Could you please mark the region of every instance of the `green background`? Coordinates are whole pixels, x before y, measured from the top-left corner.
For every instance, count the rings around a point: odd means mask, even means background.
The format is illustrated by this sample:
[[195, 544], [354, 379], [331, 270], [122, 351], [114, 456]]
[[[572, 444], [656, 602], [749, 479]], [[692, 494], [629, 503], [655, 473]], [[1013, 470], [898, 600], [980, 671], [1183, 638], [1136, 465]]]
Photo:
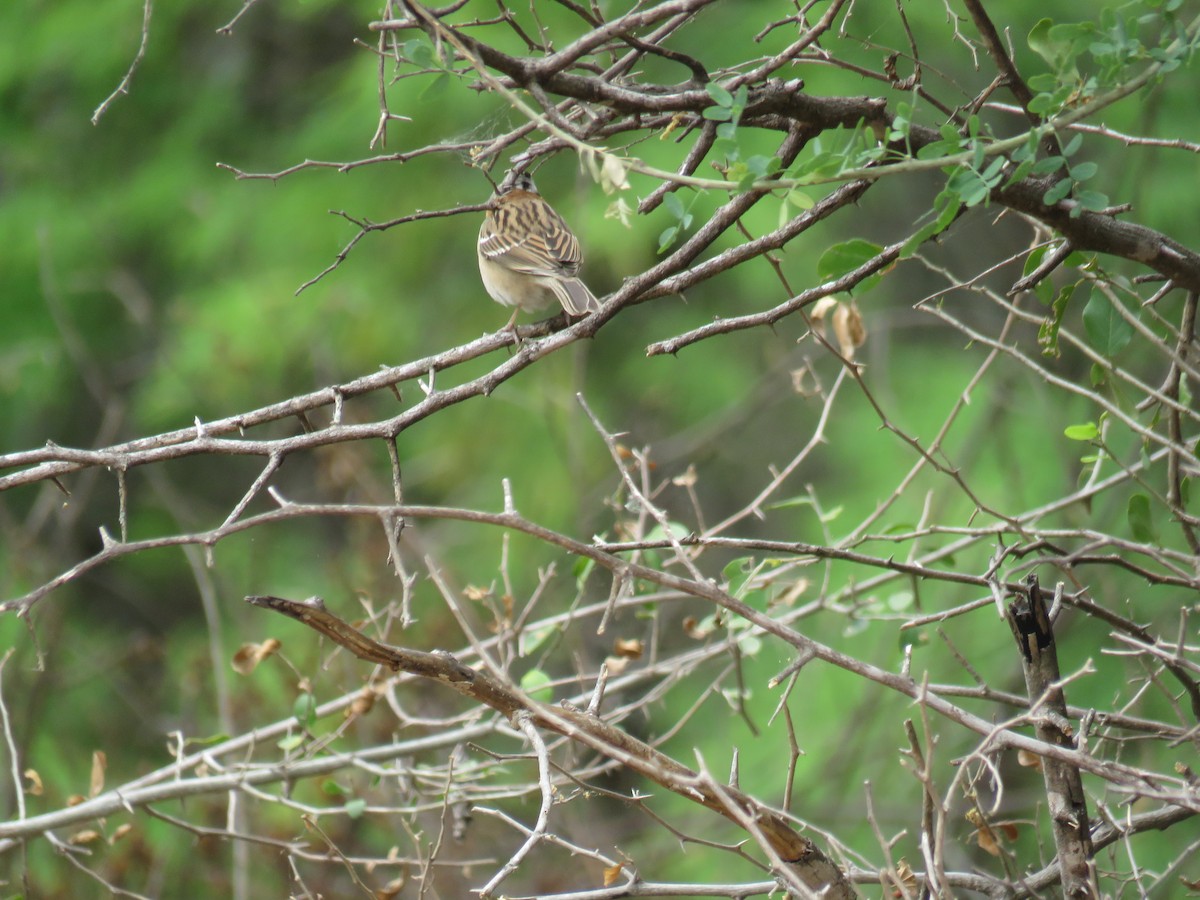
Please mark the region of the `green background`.
[[[356, 230], [331, 209], [373, 221], [486, 200], [491, 186], [462, 153], [432, 154], [349, 169], [311, 168], [274, 180], [238, 180], [218, 162], [249, 172], [277, 172], [306, 160], [349, 161], [446, 142], [484, 141], [518, 122], [500, 98], [426, 76], [388, 84], [389, 108], [413, 120], [388, 124], [386, 149], [367, 147], [378, 117], [377, 72], [369, 5], [259, 2], [226, 37], [215, 32], [238, 8], [157, 3], [145, 56], [129, 88], [93, 126], [91, 113], [119, 82], [137, 49], [142, 7], [129, 1], [5, 3], [0, 10], [0, 335], [0, 453], [57, 444], [89, 448], [235, 414], [455, 346], [500, 327], [509, 315], [482, 292], [473, 258], [478, 215], [432, 219], [365, 236], [339, 268], [297, 296], [296, 289], [331, 263]], [[352, 619], [362, 598], [381, 608], [400, 593], [375, 522], [340, 520], [294, 522], [222, 541], [211, 568], [170, 548], [105, 565], [48, 596], [32, 611], [32, 632], [13, 616], [0, 620], [0, 642], [15, 649], [2, 677], [23, 766], [37, 769], [48, 790], [29, 810], [57, 809], [70, 794], [86, 793], [93, 750], [106, 751], [111, 785], [167, 764], [167, 733], [203, 737], [289, 717], [299, 673], [313, 680], [319, 701], [356, 689], [366, 673], [317, 645], [313, 635], [243, 606], [245, 594], [321, 595]], [[793, 391], [790, 373], [809, 359], [827, 388], [839, 370], [797, 317], [648, 360], [644, 347], [712, 320], [767, 308], [788, 297], [768, 263], [755, 261], [687, 292], [625, 309], [594, 338], [535, 364], [492, 394], [448, 409], [399, 436], [406, 502], [499, 510], [505, 478], [523, 515], [582, 539], [613, 533], [618, 474], [574, 397], [578, 391], [629, 448], [647, 448], [659, 481], [695, 468], [707, 525], [742, 507], [811, 437], [821, 403]], [[916, 862], [917, 784], [897, 766], [906, 702], [827, 667], [806, 668], [789, 705], [802, 744], [794, 809], [874, 859], [878, 847], [861, 811], [866, 778], [886, 833], [911, 828], [895, 853]], [[944, 446], [986, 503], [1011, 515], [1068, 492], [1080, 477], [1082, 449], [1061, 431], [1098, 413], [1004, 361], [973, 392]], [[858, 300], [871, 337], [861, 352], [865, 382], [897, 428], [929, 442], [986, 352], [912, 305], [941, 283], [909, 261]], [[842, 536], [889, 495], [917, 457], [846, 383], [825, 436], [782, 496], [820, 500], [786, 507], [737, 526], [739, 536], [827, 542]], [[17, 488], [0, 497], [0, 600], [19, 596], [101, 548], [100, 528], [119, 534], [117, 480], [107, 471], [64, 478], [70, 497], [48, 484]], [[625, 225], [604, 215], [611, 201], [565, 152], [539, 170], [539, 186], [572, 225], [585, 249], [584, 277], [599, 296], [656, 263], [658, 236], [672, 221], [663, 209]], [[260, 460], [209, 456], [129, 472], [129, 539], [216, 527], [260, 471]], [[1134, 207], [1133, 218], [1196, 247], [1195, 156], [1089, 138], [1083, 155], [1100, 163], [1099, 190]], [[805, 603], [830, 586], [863, 606], [860, 618], [823, 612], [802, 623], [814, 636], [893, 669], [901, 661], [895, 611], [943, 609], [976, 597], [974, 591], [894, 581], [856, 598], [850, 585], [875, 573], [815, 565]], [[230, 847], [139, 818], [137, 834], [89, 863], [131, 889], [164, 894], [226, 893]], [[861, 204], [790, 244], [779, 256], [794, 291], [818, 283], [816, 261], [829, 246], [853, 236], [884, 243], [911, 232], [941, 186], [937, 175], [878, 184]], [[715, 774], [728, 771], [732, 744], [740, 746], [743, 788], [778, 803], [788, 753], [779, 723], [756, 739], [716, 690], [664, 749], [692, 765], [696, 747]], [[721, 853], [690, 852], [626, 806], [597, 799], [605, 837], [588, 838], [588, 812], [564, 812], [563, 830], [588, 846], [621, 846], [650, 878], [762, 878]], [[389, 503], [388, 459], [382, 444], [346, 445], [296, 455], [273, 482], [287, 499]], [[759, 46], [750, 38], [790, 5], [726, 3], [683, 32], [678, 45], [715, 68], [780, 48], [791, 37], [780, 30]], [[409, 538], [413, 569], [428, 552], [460, 588], [496, 582], [500, 533], [451, 522], [425, 522]], [[907, 4], [931, 89], [949, 103], [962, 103], [991, 79], [948, 34], [942, 4]], [[963, 277], [1028, 245], [1028, 231], [996, 209], [976, 209], [929, 255]], [[1186, 73], [1105, 113], [1111, 128], [1198, 141], [1193, 79]], [[945, 631], [994, 687], [1023, 690], [1007, 627], [989, 613], [947, 624]], [[871, 531], [909, 528], [921, 518], [964, 525], [972, 504], [947, 478], [924, 472]], [[275, 665], [233, 682], [231, 717], [222, 722], [214, 698], [214, 664], [226, 665], [237, 645], [278, 633], [297, 672]], [[518, 605], [552, 561], [560, 570], [543, 612], [562, 610], [574, 595], [571, 558], [515, 536], [509, 564]], [[1109, 705], [1122, 663], [1096, 653], [1107, 629], [1074, 619], [1064, 671], [1091, 657], [1102, 673], [1080, 682], [1074, 703]], [[899, 35], [891, 4], [859, 4], [840, 58], [874, 68]], [[425, 578], [416, 587], [417, 624], [401, 636], [416, 646], [460, 648], [463, 639]], [[745, 660], [750, 715], [761, 729], [780, 697], [765, 685], [792, 657], [769, 641]], [[620, 619], [619, 635], [644, 638], [656, 616], [671, 648], [689, 643], [680, 622], [710, 614], [698, 601], [675, 601]], [[95, 887], [38, 841], [18, 867], [46, 897]], [[836, 67], [807, 66], [796, 72], [816, 95], [906, 96]], [[1039, 16], [1080, 17], [1077, 3], [1005, 3], [1020, 66], [1043, 70], [1022, 39]], [[1092, 595], [1137, 613], [1181, 598], [1108, 575]], [[690, 676], [650, 710], [673, 723], [725, 667], [720, 658]], [[655, 806], [693, 836], [737, 841], [735, 830], [673, 797]], [[1063, 527], [1122, 528], [1127, 491], [1061, 515]], [[575, 652], [595, 664], [608, 649], [590, 630], [570, 637], [545, 663], [554, 676], [570, 676]], [[402, 843], [386, 821], [330, 822], [343, 847]], [[352, 420], [386, 417], [415, 402], [420, 389], [407, 384], [401, 404], [387, 392], [348, 404]], [[937, 638], [924, 634], [917, 664], [937, 681], [964, 677]], [[673, 169], [690, 144], [652, 136], [629, 150], [650, 164]], [[514, 834], [484, 822], [462, 854], [506, 858]], [[1029, 818], [1042, 786], [1036, 775], [1016, 771], [1012, 818]], [[995, 330], [996, 309], [971, 295], [948, 298], [958, 317]], [[269, 896], [286, 890], [286, 867], [264, 850], [253, 868]], [[294, 811], [262, 808], [254, 825], [268, 834], [301, 832]], [[660, 501], [686, 529], [699, 527], [684, 490], [668, 486]], [[386, 740], [395, 723], [371, 721], [345, 735], [341, 749]], [[742, 222], [756, 236], [778, 223], [779, 201], [766, 198]], [[956, 865], [992, 866], [960, 821]], [[1089, 364], [1070, 349], [1048, 365], [1065, 377], [1085, 381]], [[495, 355], [438, 377], [457, 384], [500, 363]], [[522, 890], [553, 890], [550, 866], [531, 866]], [[219, 807], [198, 802], [173, 812], [221, 825]], [[557, 5], [543, 20], [569, 40], [579, 29]], [[343, 873], [325, 868], [310, 876], [327, 890], [348, 890]], [[954, 568], [982, 572], [988, 548], [954, 559]], [[724, 198], [701, 195], [692, 209], [699, 225]], [[735, 555], [710, 553], [704, 571], [715, 578]], [[1017, 261], [989, 282], [1003, 291], [1021, 272]], [[947, 727], [942, 762], [967, 745]], [[681, 71], [653, 62], [648, 76], [676, 80]], [[586, 596], [602, 600], [608, 583], [594, 575]], [[370, 780], [347, 775], [348, 792], [369, 792]], [[645, 196], [655, 183], [633, 175], [631, 194]], [[638, 719], [631, 730], [652, 734], [667, 726]], [[478, 32], [521, 51], [499, 28]], [[286, 421], [251, 436], [298, 432]], [[1023, 834], [1024, 860], [1035, 859], [1035, 837]], [[1142, 363], [1135, 345], [1121, 361], [1135, 371]], [[511, 809], [530, 820], [536, 795]], [[880, 541], [864, 551], [907, 553]], [[1032, 330], [1016, 336], [1036, 356]], [[713, 251], [743, 240], [731, 230]], [[0, 815], [16, 814], [7, 789]], [[997, 129], [1020, 123], [995, 113]]]

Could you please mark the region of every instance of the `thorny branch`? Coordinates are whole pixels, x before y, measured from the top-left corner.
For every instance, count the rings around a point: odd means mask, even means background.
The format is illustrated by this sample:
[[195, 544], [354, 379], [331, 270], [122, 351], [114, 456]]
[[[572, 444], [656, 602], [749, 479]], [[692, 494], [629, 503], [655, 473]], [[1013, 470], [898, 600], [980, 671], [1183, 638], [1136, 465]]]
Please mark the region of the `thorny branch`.
[[[899, 896], [953, 896], [956, 889], [1014, 898], [1054, 889], [1094, 897], [1100, 883], [1127, 879], [1144, 891], [1169, 879], [1137, 865], [1136, 837], [1186, 821], [1200, 811], [1198, 776], [1170, 751], [1200, 745], [1193, 593], [1200, 588], [1196, 515], [1188, 507], [1200, 420], [1190, 396], [1200, 257], [1186, 241], [1128, 218], [1128, 205], [1097, 209], [1068, 194], [1049, 204], [1045, 194], [1064, 174], [1018, 174], [1017, 153], [1032, 142], [1053, 157], [1072, 133], [1195, 153], [1189, 141], [1128, 134], [1089, 119], [1164, 76], [1173, 43], [1122, 81], [1045, 117], [1030, 112], [1034, 93], [984, 3], [970, 0], [953, 37], [994, 71], [952, 101], [936, 96], [920, 34], [896, 4], [903, 42], [876, 71], [837, 55], [868, 18], [865, 2], [797, 3], [755, 35], [760, 53], [723, 68], [681, 44], [725, 5], [717, 0], [662, 0], [604, 18], [597, 4], [558, 3], [579, 26], [564, 37], [502, 2], [484, 14], [464, 0], [439, 8], [402, 0], [369, 27], [378, 34], [379, 139], [393, 117], [384, 69], [420, 76], [389, 42], [396, 33], [424, 34], [459, 84], [493, 97], [518, 117], [509, 131], [339, 162], [309, 160], [266, 174], [218, 164], [237, 178], [284, 179], [299, 171], [469, 158], [473, 167], [530, 166], [566, 150], [620, 191], [626, 175], [640, 176], [642, 216], [698, 190], [719, 196], [710, 213], [605, 299], [601, 312], [573, 324], [562, 317], [476, 339], [379, 372], [212, 422], [85, 449], [54, 445], [0, 454], [0, 492], [41, 485], [45, 496], [71, 490], [81, 475], [114, 479], [117, 529], [50, 577], [0, 605], [26, 618], [52, 592], [87, 583], [102, 566], [173, 546], [212, 549], [237, 535], [287, 529], [302, 520], [376, 522], [404, 598], [352, 625], [318, 604], [257, 595], [247, 600], [294, 618], [383, 672], [363, 673], [307, 722], [292, 716], [190, 754], [180, 733], [174, 764], [54, 811], [30, 813], [8, 694], [0, 699], [16, 818], [0, 824], [0, 854], [42, 836], [97, 882], [119, 891], [55, 833], [141, 809], [186, 832], [285, 851], [298, 880], [303, 864], [338, 866], [363, 890], [362, 870], [413, 865], [427, 893], [434, 868], [455, 867], [442, 834], [468, 831], [471, 804], [538, 797], [534, 825], [492, 809], [523, 841], [517, 853], [488, 855], [485, 896], [555, 845], [619, 871], [626, 884], [557, 896], [751, 896], [784, 885], [797, 896], [855, 896], [851, 883], [881, 884]], [[616, 473], [611, 538], [583, 540], [518, 514], [508, 483], [503, 513], [404, 502], [398, 437], [460, 404], [475, 403], [561, 349], [601, 336], [628, 307], [724, 290], [761, 258], [771, 263], [784, 290], [647, 340], [646, 355], [664, 356], [757, 327], [781, 328], [804, 317], [817, 301], [859, 291], [879, 276], [918, 316], [987, 351], [931, 442], [901, 423], [906, 406], [889, 392], [886, 357], [841, 360], [832, 390], [820, 383], [831, 344], [808, 342], [823, 356], [794, 371], [796, 394], [822, 403], [816, 426], [787, 452], [793, 461], [711, 515], [691, 475], [656, 480], [651, 447], [634, 452], [639, 469], [621, 464], [628, 449], [593, 416]], [[849, 847], [804, 819], [792, 791], [805, 731], [834, 731], [844, 723], [799, 718], [819, 666], [905, 700], [906, 765], [916, 786], [911, 810], [883, 810], [875, 781], [868, 814], [878, 848]], [[685, 837], [772, 872], [777, 881], [675, 885], [643, 880], [632, 861], [573, 844], [554, 827], [557, 805], [606, 791], [588, 780], [629, 771], [722, 815], [755, 841], [745, 848]], [[469, 646], [454, 655], [387, 644], [393, 623], [412, 624], [411, 534], [432, 520], [523, 535], [612, 575], [605, 600], [585, 599], [586, 574], [561, 609], [533, 611], [561, 586], [548, 569], [525, 609], [516, 614], [506, 542], [500, 590], [466, 588], [492, 616], [485, 634], [435, 549], [419, 555]], [[1028, 250], [941, 263], [940, 246], [914, 244], [925, 221], [917, 205], [885, 245], [826, 279], [782, 271], [779, 252], [806, 245], [818, 227], [853, 220], [883, 179], [907, 179], [923, 197], [933, 176], [982, 170], [996, 160], [1000, 175], [977, 201], [958, 210], [937, 239], [949, 247], [974, 218], [1027, 227]], [[664, 751], [711, 695], [743, 712], [756, 684], [745, 675], [750, 636], [789, 656], [770, 681], [791, 742], [783, 812], [772, 805], [774, 787], [723, 785]], [[1053, 404], [1075, 403], [1096, 421], [1087, 476], [1056, 494], [994, 498], [979, 460], [1009, 431], [1049, 448], [1063, 424], [1042, 412], [1006, 410], [1005, 393], [1023, 378], [1043, 383]], [[914, 462], [873, 508], [841, 532], [824, 483], [791, 484], [833, 434], [853, 385]], [[261, 457], [261, 467], [216, 523], [131, 540], [129, 471], [187, 457]], [[1038, 571], [1064, 581], [1050, 645], [1026, 643], [1027, 698], [1000, 688], [1006, 676], [959, 649], [939, 626], [961, 620], [998, 642], [995, 603], [1006, 595], [1031, 596]], [[1001, 763], [1010, 750], [1036, 758], [1044, 776], [1056, 857], [1034, 872], [1025, 855], [1001, 846], [1002, 866], [959, 865], [963, 805], [982, 816], [977, 834], [995, 843], [1014, 777]], [[317, 817], [346, 814], [293, 794], [294, 783], [354, 770], [390, 785], [363, 808], [410, 826], [410, 856], [345, 853]], [[282, 464], [325, 447], [382, 441], [389, 456], [379, 476], [392, 503], [290, 502], [277, 489]], [[512, 665], [536, 652], [540, 667], [593, 623], [603, 632], [623, 615], [651, 622], [645, 644], [593, 665], [582, 640], [553, 687], [570, 691], [571, 701], [553, 708], [518, 688]], [[1110, 303], [1142, 355], [1115, 359], [1057, 304], [1073, 277]], [[1130, 661], [1107, 709], [1067, 702], [1054, 644], [1068, 652]], [[939, 119], [899, 123], [896, 96], [822, 95], [805, 88], [805, 66], [841, 68], [925, 102]], [[445, 209], [406, 212], [381, 223], [340, 211], [358, 231], [306, 288], [343, 266], [368, 234], [483, 210], [472, 186]], [[401, 726], [430, 730], [333, 753], [345, 726], [317, 737], [315, 722], [337, 713], [356, 723], [380, 700]], [[498, 758], [476, 770], [459, 762], [475, 741], [524, 739], [535, 751], [537, 778], [503, 782]], [[968, 139], [970, 117], [1019, 113], [1029, 129], [944, 156], [929, 155], [950, 133]], [[251, 802], [296, 812], [319, 842], [244, 832], [241, 809]], [[668, 696], [711, 676], [710, 662], [726, 665], [688, 704], [689, 712], [643, 740], [632, 735]], [[472, 702], [464, 709], [414, 712], [398, 688], [419, 678], [446, 685]], [[188, 797], [228, 798], [223, 829], [160, 809]], [[818, 143], [863, 134], [837, 169], [799, 170]], [[930, 672], [918, 640], [934, 624], [963, 683]], [[761, 170], [741, 169], [718, 122], [766, 143]], [[898, 663], [856, 640], [866, 626], [914, 637]], [[637, 146], [650, 137], [677, 141], [679, 156], [663, 168], [641, 159]], [[798, 540], [782, 516], [799, 505], [817, 514], [820, 539]], [[1166, 285], [1148, 298], [1101, 267], [1121, 265]], [[392, 414], [350, 415], [348, 406], [391, 390], [400, 404]], [[151, 2], [145, 2], [141, 45], [124, 79], [96, 116], [127, 88], [148, 44]], [[698, 646], [673, 644], [669, 608], [699, 609], [679, 626]], [[622, 799], [660, 828], [686, 838], [636, 794]], [[842, 644], [809, 634], [830, 616], [845, 624]], [[1170, 615], [1121, 609], [1141, 589]], [[782, 214], [753, 238], [744, 220], [767, 207]], [[692, 525], [677, 530], [677, 489], [687, 489]], [[971, 394], [990, 394], [985, 426], [974, 425]], [[1134, 498], [1140, 498], [1176, 529], [1168, 540]], [[737, 455], [752, 439], [731, 426], [720, 433]], [[1176, 43], [1195, 46], [1198, 23], [1178, 23]], [[285, 741], [282, 759], [254, 760], [267, 741]], [[1092, 379], [1058, 364], [1064, 353], [1092, 368]], [[407, 823], [437, 820], [432, 844]], [[1097, 512], [1115, 504], [1129, 512], [1118, 525]], [[1072, 255], [1091, 252], [1104, 262], [1073, 267]], [[789, 191], [813, 192], [806, 205], [788, 206]], [[725, 119], [720, 98], [746, 93]], [[1025, 301], [1037, 290], [1052, 292], [1044, 308]], [[912, 62], [912, 77], [899, 79], [896, 60]], [[220, 31], [229, 35], [252, 0]], [[1016, 107], [992, 99], [1007, 89]]]
[[361, 659], [437, 681], [517, 721], [523, 716], [540, 727], [558, 732], [619, 760], [623, 765], [677, 793], [735, 820], [740, 815], [750, 815], [770, 846], [809, 888], [839, 898], [856, 896], [836, 867], [813, 843], [796, 832], [784, 817], [765, 808], [747, 795], [728, 787], [716, 793], [693, 771], [642, 742], [608, 725], [603, 719], [570, 706], [554, 710], [534, 702], [484, 671], [465, 666], [449, 653], [428, 653], [379, 644], [330, 613], [319, 600], [299, 602], [276, 597], [248, 597], [246, 601], [296, 619], [346, 648]]

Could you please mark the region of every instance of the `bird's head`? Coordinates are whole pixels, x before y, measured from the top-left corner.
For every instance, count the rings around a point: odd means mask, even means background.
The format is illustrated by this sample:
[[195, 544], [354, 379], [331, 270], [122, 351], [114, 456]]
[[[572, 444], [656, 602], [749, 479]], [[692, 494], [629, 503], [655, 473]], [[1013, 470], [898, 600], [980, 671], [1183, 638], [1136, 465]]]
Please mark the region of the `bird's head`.
[[529, 173], [523, 171], [509, 170], [497, 187], [496, 195], [501, 196], [515, 190], [519, 190], [536, 193], [537, 191], [533, 178]]

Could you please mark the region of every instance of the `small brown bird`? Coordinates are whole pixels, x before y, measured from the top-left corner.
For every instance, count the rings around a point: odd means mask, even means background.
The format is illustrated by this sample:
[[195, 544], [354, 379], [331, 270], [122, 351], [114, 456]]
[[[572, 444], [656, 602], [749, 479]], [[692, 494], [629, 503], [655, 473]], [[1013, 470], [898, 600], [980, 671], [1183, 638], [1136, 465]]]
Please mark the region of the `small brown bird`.
[[498, 303], [515, 308], [510, 328], [519, 311], [539, 309], [558, 301], [569, 315], [582, 316], [600, 309], [600, 302], [577, 276], [582, 260], [579, 242], [565, 222], [536, 190], [529, 174], [510, 172], [496, 190], [494, 208], [487, 212], [479, 233], [478, 260], [482, 281], [489, 295]]

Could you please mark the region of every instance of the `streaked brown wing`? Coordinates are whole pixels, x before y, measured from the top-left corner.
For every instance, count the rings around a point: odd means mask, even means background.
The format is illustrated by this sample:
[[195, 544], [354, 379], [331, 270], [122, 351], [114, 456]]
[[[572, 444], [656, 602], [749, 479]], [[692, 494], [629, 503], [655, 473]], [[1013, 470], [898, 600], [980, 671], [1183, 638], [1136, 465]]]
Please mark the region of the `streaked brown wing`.
[[573, 276], [578, 272], [581, 262], [579, 243], [562, 218], [538, 195], [522, 191], [514, 191], [502, 197], [498, 208], [488, 213], [480, 232], [479, 250], [485, 257], [516, 271], [535, 275], [558, 276]]

